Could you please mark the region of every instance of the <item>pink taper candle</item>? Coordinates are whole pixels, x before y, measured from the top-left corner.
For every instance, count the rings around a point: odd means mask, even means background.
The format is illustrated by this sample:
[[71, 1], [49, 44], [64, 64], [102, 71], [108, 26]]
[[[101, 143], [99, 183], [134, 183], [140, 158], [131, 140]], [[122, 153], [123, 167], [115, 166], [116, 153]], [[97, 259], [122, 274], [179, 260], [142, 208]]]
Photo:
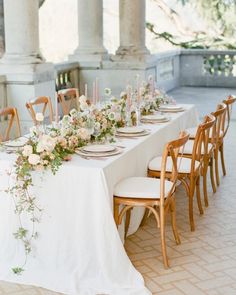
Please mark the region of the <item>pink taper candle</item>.
[[55, 96], [55, 122], [58, 123], [59, 121], [58, 106], [58, 94], [56, 91]]

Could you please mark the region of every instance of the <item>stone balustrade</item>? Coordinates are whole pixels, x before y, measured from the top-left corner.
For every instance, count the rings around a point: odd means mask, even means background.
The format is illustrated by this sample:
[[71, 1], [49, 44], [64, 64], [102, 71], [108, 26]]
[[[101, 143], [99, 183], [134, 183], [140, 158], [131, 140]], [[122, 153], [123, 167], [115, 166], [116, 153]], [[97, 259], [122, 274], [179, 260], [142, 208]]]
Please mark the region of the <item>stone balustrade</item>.
[[79, 64], [76, 62], [68, 62], [64, 63], [59, 63], [55, 65], [56, 77], [56, 89], [57, 91], [62, 89], [74, 87], [77, 88], [79, 88]]
[[55, 66], [57, 74], [57, 88], [76, 87], [84, 88], [84, 83], [96, 77], [96, 73], [100, 72], [101, 90], [105, 87], [109, 87], [114, 90], [115, 94], [125, 86], [125, 81], [134, 79], [135, 74], [143, 70], [145, 74], [140, 77], [146, 79], [150, 75], [154, 76], [158, 86], [168, 91], [177, 87], [183, 86], [220, 87], [236, 87], [236, 51], [200, 50], [173, 50], [153, 55], [145, 67], [145, 69], [135, 64], [121, 64], [116, 61], [105, 61], [99, 69], [86, 66], [80, 66], [79, 63], [72, 63], [66, 62]]

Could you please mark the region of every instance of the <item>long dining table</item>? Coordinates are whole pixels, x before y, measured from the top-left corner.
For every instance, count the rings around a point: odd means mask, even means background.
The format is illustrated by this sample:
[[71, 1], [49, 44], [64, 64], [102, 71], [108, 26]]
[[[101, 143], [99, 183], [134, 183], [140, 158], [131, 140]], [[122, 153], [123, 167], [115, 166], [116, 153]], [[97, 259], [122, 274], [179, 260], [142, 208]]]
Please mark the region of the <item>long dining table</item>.
[[[146, 176], [148, 163], [154, 156], [161, 155], [165, 143], [177, 137], [180, 131], [198, 124], [198, 115], [195, 106], [185, 104], [183, 112], [167, 114], [172, 118], [169, 122], [158, 124], [145, 124], [144, 126], [150, 133], [146, 136], [135, 138], [119, 139], [118, 145], [122, 146], [122, 153], [118, 155], [99, 160], [82, 158], [78, 155], [74, 155], [71, 161], [63, 163], [58, 172], [54, 176], [49, 170], [43, 173], [34, 171], [32, 192], [37, 198], [40, 205], [43, 209], [41, 220], [37, 227], [39, 238], [33, 242], [33, 250], [28, 259], [24, 272], [20, 275], [15, 275], [12, 271], [12, 267], [23, 263], [24, 257], [24, 251], [21, 243], [15, 239], [12, 233], [18, 228], [18, 219], [14, 211], [14, 205], [12, 200], [5, 191], [9, 184], [9, 177], [8, 172], [13, 166], [17, 155], [0, 152], [0, 280], [37, 286], [58, 292], [71, 295], [95, 295], [99, 294], [114, 295], [144, 295], [152, 293], [145, 287], [142, 275], [133, 266], [123, 246], [123, 225], [117, 230], [113, 216], [113, 188], [121, 179], [132, 176]], [[143, 208], [133, 209], [128, 235], [134, 233], [139, 227], [144, 212]]]

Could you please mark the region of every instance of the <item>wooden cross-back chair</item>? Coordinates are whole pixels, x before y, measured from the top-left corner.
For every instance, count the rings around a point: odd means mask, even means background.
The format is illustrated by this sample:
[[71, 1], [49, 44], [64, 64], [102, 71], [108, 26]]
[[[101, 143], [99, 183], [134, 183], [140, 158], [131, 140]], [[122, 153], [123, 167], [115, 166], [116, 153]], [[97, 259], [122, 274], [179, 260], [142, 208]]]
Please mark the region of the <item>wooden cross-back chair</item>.
[[10, 135], [13, 125], [13, 124], [15, 120], [16, 129], [16, 133], [17, 137], [19, 137], [21, 136], [21, 132], [19, 118], [18, 113], [16, 108], [8, 107], [6, 108], [0, 109], [0, 117], [7, 117], [8, 119], [8, 124], [5, 133], [5, 135], [1, 134], [0, 135], [0, 142], [4, 141], [8, 141], [10, 139]]
[[[160, 179], [145, 177], [131, 177], [123, 180], [117, 184], [114, 190], [114, 218], [117, 226], [121, 224], [123, 216], [126, 215], [125, 228], [125, 237], [127, 234], [130, 221], [131, 211], [134, 207], [144, 207], [154, 215], [159, 229], [160, 227], [162, 252], [164, 265], [165, 267], [169, 266], [166, 249], [165, 232], [165, 223], [166, 215], [169, 211], [171, 215], [173, 233], [177, 244], [181, 243], [179, 237], [177, 230], [176, 223], [175, 194], [175, 190], [178, 173], [177, 156], [178, 158], [179, 149], [185, 145], [190, 135], [182, 131], [179, 138], [168, 143], [165, 146], [162, 157], [161, 170]], [[167, 159], [169, 155], [172, 162], [172, 169], [170, 179], [167, 181], [166, 173]], [[123, 207], [121, 211], [118, 210], [121, 204]], [[146, 216], [146, 211], [144, 217]]]
[[224, 177], [226, 175], [226, 171], [224, 157], [224, 139], [228, 131], [230, 125], [232, 109], [233, 109], [233, 104], [235, 103], [236, 99], [236, 97], [232, 95], [230, 95], [226, 98], [228, 99], [223, 100], [223, 103], [226, 105], [227, 109], [224, 122], [224, 132], [223, 136], [220, 141], [218, 145], [221, 158], [221, 164]]
[[26, 106], [30, 114], [35, 125], [37, 125], [36, 114], [35, 107], [41, 105], [42, 107], [42, 112], [44, 116], [46, 111], [48, 108], [50, 123], [54, 122], [53, 121], [53, 110], [51, 101], [50, 97], [46, 96], [39, 96], [41, 97], [37, 97], [37, 98], [26, 103]]
[[[211, 115], [205, 117], [202, 123], [198, 126], [196, 135], [194, 141], [190, 140], [185, 145], [182, 158], [182, 153], [180, 154], [181, 158], [177, 159], [182, 161], [178, 172], [178, 179], [181, 181], [185, 188], [188, 196], [189, 206], [189, 219], [191, 231], [195, 230], [194, 218], [193, 213], [193, 203], [195, 191], [196, 191], [197, 201], [200, 214], [203, 214], [203, 210], [201, 202], [200, 186], [201, 166], [202, 168], [203, 156], [209, 151], [208, 142], [210, 130], [213, 126], [215, 122], [215, 118]], [[149, 162], [148, 171], [148, 176], [160, 178], [161, 172], [161, 157], [156, 157]], [[170, 158], [167, 159], [166, 173], [166, 177], [171, 178], [171, 171], [172, 167]], [[213, 147], [212, 152], [213, 154]]]
[[77, 107], [75, 108], [79, 109], [79, 90], [76, 88], [68, 88], [70, 89], [66, 89], [60, 90], [58, 92], [58, 100], [61, 104], [63, 115], [68, 115], [70, 111], [73, 107]]
[[224, 138], [226, 134], [230, 125], [231, 117], [231, 116], [233, 105], [236, 101], [236, 97], [232, 95], [230, 95], [226, 98], [228, 99], [223, 100], [223, 102], [226, 106], [227, 107], [226, 118], [225, 122], [226, 124], [224, 132]]
[[218, 105], [216, 111], [211, 114], [214, 115], [216, 119], [215, 129], [214, 133], [212, 137], [215, 146], [214, 151], [215, 174], [216, 178], [216, 182], [219, 187], [220, 182], [219, 173], [219, 163], [218, 157], [219, 159], [219, 154], [220, 152], [223, 171], [224, 175], [225, 174], [225, 170], [224, 155], [223, 142], [225, 134], [225, 122], [227, 114], [227, 108], [226, 104], [222, 103]]

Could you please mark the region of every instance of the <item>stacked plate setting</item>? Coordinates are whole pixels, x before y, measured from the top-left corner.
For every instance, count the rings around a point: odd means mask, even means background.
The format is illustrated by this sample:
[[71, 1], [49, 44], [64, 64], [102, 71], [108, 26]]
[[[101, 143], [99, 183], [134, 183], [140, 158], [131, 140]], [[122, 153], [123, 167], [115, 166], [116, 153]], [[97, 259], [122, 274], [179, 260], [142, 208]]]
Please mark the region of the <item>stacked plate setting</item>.
[[169, 121], [170, 119], [170, 118], [164, 115], [158, 114], [151, 114], [153, 115], [148, 115], [144, 116], [141, 118], [141, 122], [146, 123], [164, 123]]
[[167, 104], [165, 105], [161, 105], [159, 109], [159, 111], [164, 112], [181, 112], [185, 110], [181, 105]]
[[133, 127], [125, 127], [117, 129], [117, 131], [116, 136], [121, 137], [136, 137], [145, 136], [149, 134], [149, 132], [145, 129], [142, 127], [135, 126]]
[[75, 153], [83, 157], [96, 157], [94, 158], [103, 157], [107, 157], [117, 155], [121, 153], [122, 151], [121, 149], [115, 146], [111, 145], [97, 145], [93, 144], [95, 145], [88, 145], [78, 149], [74, 152], [77, 152]]
[[29, 139], [25, 137], [22, 137], [18, 138], [14, 140], [10, 140], [2, 143], [2, 145], [7, 149], [5, 150], [10, 151], [14, 152], [15, 150], [15, 152], [19, 150], [19, 149], [24, 147], [28, 141]]

